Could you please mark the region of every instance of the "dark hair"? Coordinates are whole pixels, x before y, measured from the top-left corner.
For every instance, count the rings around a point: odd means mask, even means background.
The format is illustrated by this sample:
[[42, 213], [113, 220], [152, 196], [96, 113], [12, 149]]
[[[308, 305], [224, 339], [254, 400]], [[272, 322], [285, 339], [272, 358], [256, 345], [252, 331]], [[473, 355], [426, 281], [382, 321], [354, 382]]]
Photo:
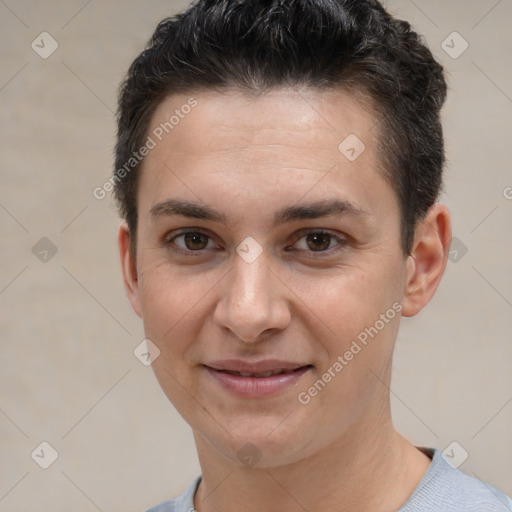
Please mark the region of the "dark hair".
[[115, 156], [114, 191], [121, 216], [126, 219], [134, 241], [136, 236], [137, 216], [136, 194], [140, 162], [132, 161], [133, 169], [127, 169], [126, 164], [144, 143], [153, 113], [164, 99], [174, 93], [188, 93], [205, 89], [226, 92], [233, 88], [248, 93], [262, 93], [278, 87], [305, 87], [321, 89], [343, 89], [363, 94], [369, 100], [378, 121], [377, 130], [382, 172], [397, 193], [402, 217], [401, 236], [404, 253], [409, 255], [416, 226], [436, 200], [442, 185], [442, 172], [445, 158], [440, 112], [446, 96], [446, 84], [442, 68], [418, 34], [411, 30], [409, 23], [393, 18], [377, 0], [198, 0], [185, 12], [161, 21], [145, 49], [133, 62], [120, 89], [118, 115], [118, 136]]

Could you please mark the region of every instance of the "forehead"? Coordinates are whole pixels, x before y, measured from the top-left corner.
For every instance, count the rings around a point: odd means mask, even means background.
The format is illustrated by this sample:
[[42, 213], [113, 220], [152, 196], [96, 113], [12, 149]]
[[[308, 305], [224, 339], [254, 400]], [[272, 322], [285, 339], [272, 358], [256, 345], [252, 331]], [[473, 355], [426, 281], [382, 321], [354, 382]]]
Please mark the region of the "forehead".
[[[150, 210], [152, 205], [173, 195], [183, 195], [208, 201], [208, 197], [216, 196], [216, 200], [234, 198], [242, 188], [247, 195], [258, 191], [261, 200], [274, 198], [277, 204], [287, 195], [297, 201], [302, 191], [310, 190], [308, 199], [323, 199], [336, 188], [350, 195], [360, 195], [360, 202], [372, 203], [392, 193], [378, 169], [376, 118], [366, 103], [343, 90], [320, 91], [282, 88], [257, 95], [248, 95], [236, 90], [222, 92], [200, 91], [188, 94], [176, 94], [165, 99], [155, 111], [147, 133], [154, 143], [154, 147], [144, 159], [138, 193], [138, 203], [141, 216]], [[233, 190], [234, 183], [238, 183], [239, 189]]]
[[[194, 153], [239, 149], [243, 149], [250, 144], [254, 145], [284, 144], [299, 153], [307, 152], [312, 143], [319, 150], [332, 150], [351, 133], [357, 132], [361, 138], [374, 138], [375, 119], [366, 103], [344, 90], [323, 91], [308, 89], [281, 88], [258, 94], [247, 94], [235, 89], [219, 93], [206, 91], [188, 94], [171, 95], [160, 104], [152, 118], [149, 133], [155, 133], [173, 144], [173, 150]], [[189, 108], [190, 103], [195, 103], [195, 107]], [[190, 138], [190, 131], [194, 132], [194, 137]], [[365, 140], [366, 144], [371, 144], [371, 140]], [[308, 147], [303, 146], [307, 141]]]

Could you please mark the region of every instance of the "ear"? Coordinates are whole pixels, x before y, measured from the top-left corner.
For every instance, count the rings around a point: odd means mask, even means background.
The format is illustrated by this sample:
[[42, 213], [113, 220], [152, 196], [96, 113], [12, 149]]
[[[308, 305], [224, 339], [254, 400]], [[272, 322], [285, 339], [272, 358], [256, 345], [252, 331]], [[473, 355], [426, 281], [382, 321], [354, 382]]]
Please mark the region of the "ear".
[[124, 222], [119, 226], [118, 239], [118, 246], [120, 255], [123, 278], [125, 290], [132, 307], [138, 316], [141, 317], [141, 310], [139, 296], [139, 286], [137, 268], [135, 256], [131, 250], [131, 235], [127, 224]]
[[425, 219], [416, 227], [412, 250], [406, 261], [406, 277], [403, 301], [402, 315], [408, 317], [416, 315], [426, 306], [433, 296], [437, 289], [445, 270], [447, 262], [451, 240], [451, 229], [450, 216], [447, 208], [440, 204], [435, 204], [429, 210]]

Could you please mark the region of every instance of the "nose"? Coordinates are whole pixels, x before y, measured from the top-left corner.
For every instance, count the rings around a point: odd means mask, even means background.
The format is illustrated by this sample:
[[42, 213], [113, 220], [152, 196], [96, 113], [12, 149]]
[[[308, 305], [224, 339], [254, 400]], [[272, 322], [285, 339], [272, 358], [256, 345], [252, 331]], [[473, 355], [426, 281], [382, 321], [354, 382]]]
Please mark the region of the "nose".
[[214, 314], [214, 322], [223, 329], [227, 329], [238, 339], [246, 343], [253, 343], [261, 340], [272, 332], [277, 332], [286, 328], [291, 319], [291, 313], [285, 295], [285, 288], [270, 268], [264, 253], [251, 263], [246, 262], [240, 257], [235, 257], [233, 269], [219, 285], [221, 289], [221, 297], [218, 302]]

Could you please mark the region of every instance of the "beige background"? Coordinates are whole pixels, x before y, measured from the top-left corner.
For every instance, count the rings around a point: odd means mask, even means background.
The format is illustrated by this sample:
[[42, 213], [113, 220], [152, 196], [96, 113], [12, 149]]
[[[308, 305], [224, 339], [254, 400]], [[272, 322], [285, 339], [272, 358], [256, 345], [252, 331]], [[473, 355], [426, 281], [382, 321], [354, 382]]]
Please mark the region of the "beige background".
[[[151, 371], [135, 358], [132, 351], [144, 338], [140, 322], [130, 308], [122, 287], [115, 240], [118, 219], [110, 199], [96, 200], [91, 191], [105, 182], [111, 172], [116, 88], [128, 66], [150, 36], [158, 20], [187, 6], [187, 1], [46, 0], [6, 0], [0, 2], [0, 134], [2, 142], [0, 202], [0, 317], [1, 321], [0, 452], [0, 511], [139, 511], [183, 491], [199, 470], [190, 430], [164, 397]], [[511, 38], [512, 1], [508, 0], [394, 0], [387, 2], [391, 11], [413, 23], [448, 70], [451, 92], [444, 114], [448, 155], [445, 201], [452, 209], [459, 261], [450, 262], [445, 280], [432, 304], [415, 319], [404, 321], [398, 340], [391, 393], [396, 427], [417, 444], [444, 448], [456, 440], [470, 455], [460, 468], [512, 494], [512, 257], [512, 191], [511, 154], [512, 93]], [[48, 31], [60, 46], [48, 59], [42, 59], [30, 46], [42, 31]], [[30, 456], [43, 440], [53, 445], [59, 458], [45, 471]], [[455, 30], [470, 44], [468, 50], [455, 60], [440, 45]], [[56, 254], [43, 263], [31, 250], [45, 236], [58, 248]], [[461, 48], [459, 40], [448, 41], [455, 51]]]

